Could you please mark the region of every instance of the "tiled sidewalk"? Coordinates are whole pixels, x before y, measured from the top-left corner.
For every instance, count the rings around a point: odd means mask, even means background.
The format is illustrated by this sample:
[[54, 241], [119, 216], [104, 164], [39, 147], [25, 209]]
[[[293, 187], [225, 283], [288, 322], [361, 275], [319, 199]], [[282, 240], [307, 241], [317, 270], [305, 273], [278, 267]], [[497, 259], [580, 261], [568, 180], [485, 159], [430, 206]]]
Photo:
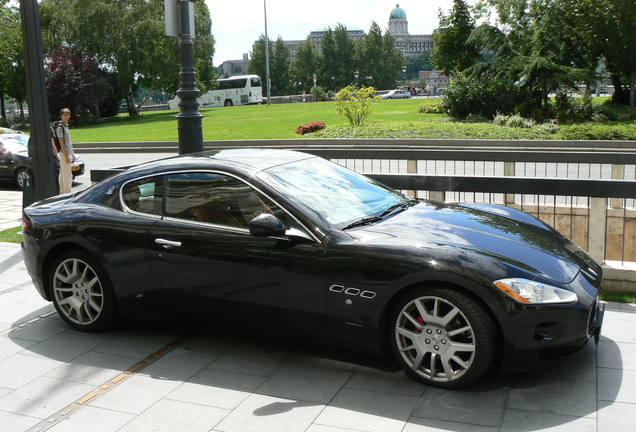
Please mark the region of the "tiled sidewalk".
[[349, 432], [362, 431], [403, 432], [461, 431], [474, 432], [537, 431], [610, 432], [633, 431], [636, 420], [636, 312], [631, 305], [609, 304], [599, 347], [590, 344], [583, 351], [542, 370], [518, 375], [494, 375], [463, 391], [446, 391], [422, 386], [406, 378], [391, 359], [377, 359], [358, 353], [311, 344], [224, 331], [156, 323], [125, 322], [113, 331], [97, 334], [84, 334], [71, 330], [56, 314], [52, 305], [42, 300], [28, 278], [17, 244], [0, 243], [0, 430], [13, 432], [50, 430], [56, 432], [114, 431], [133, 432], [156, 430], [175, 432], [221, 431], [228, 432]]

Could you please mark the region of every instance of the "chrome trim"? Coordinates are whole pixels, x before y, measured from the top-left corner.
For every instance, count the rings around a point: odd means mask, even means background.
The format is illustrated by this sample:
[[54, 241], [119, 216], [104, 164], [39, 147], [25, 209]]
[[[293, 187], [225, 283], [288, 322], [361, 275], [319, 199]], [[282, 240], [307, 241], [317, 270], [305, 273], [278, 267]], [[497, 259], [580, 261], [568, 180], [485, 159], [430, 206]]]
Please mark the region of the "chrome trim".
[[333, 286], [329, 287], [329, 291], [335, 292], [338, 293], [342, 292], [345, 290], [344, 286], [336, 285], [331, 285]]

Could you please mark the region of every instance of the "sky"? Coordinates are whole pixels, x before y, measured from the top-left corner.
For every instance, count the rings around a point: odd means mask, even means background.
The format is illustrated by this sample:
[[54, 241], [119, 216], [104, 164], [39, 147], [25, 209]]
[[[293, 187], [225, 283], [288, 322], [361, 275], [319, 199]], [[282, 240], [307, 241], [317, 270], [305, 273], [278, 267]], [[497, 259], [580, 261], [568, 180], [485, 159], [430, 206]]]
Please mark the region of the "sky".
[[[405, 12], [410, 34], [431, 34], [438, 24], [438, 11], [440, 7], [447, 15], [453, 4], [453, 0], [382, 0], [237, 0], [205, 0], [209, 8], [212, 21], [212, 33], [216, 42], [214, 60], [216, 66], [227, 60], [241, 59], [244, 53], [249, 53], [254, 42], [265, 32], [264, 1], [266, 1], [268, 37], [275, 42], [279, 35], [285, 40], [305, 40], [309, 33], [314, 30], [334, 29], [338, 23], [345, 25], [349, 30], [363, 30], [367, 33], [372, 21], [376, 22], [383, 31], [387, 29], [390, 14], [397, 2]], [[475, 4], [474, 0], [468, 0], [467, 4]]]

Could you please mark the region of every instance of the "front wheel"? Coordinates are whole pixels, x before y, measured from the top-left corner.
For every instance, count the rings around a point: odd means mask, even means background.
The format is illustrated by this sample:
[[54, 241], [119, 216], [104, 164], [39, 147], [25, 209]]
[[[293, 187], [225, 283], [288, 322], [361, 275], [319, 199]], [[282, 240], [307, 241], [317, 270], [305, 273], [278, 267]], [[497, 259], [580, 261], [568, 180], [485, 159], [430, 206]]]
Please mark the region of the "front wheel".
[[491, 365], [495, 355], [496, 333], [493, 322], [486, 312], [470, 298], [458, 292], [444, 288], [414, 290], [402, 297], [396, 304], [391, 315], [391, 323], [390, 343], [395, 357], [410, 377], [427, 385], [449, 389], [461, 387], [473, 381], [483, 374]]
[[102, 330], [110, 326], [115, 321], [117, 314], [116, 300], [112, 286], [105, 272], [99, 263], [91, 256], [81, 250], [71, 250], [63, 253], [55, 260], [52, 266], [50, 276], [50, 284], [54, 306], [61, 317], [71, 326], [81, 331], [90, 332]]
[[26, 182], [29, 177], [29, 175], [26, 168], [20, 168], [16, 170], [14, 175], [16, 184], [21, 188], [19, 189], [24, 189]]

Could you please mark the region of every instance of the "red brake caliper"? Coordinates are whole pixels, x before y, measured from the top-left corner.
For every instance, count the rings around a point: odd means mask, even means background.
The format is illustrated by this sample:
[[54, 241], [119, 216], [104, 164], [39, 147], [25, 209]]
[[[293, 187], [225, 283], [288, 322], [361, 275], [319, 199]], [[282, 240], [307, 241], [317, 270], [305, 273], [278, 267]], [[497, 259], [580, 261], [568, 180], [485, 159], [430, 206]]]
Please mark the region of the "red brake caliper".
[[[416, 319], [419, 323], [424, 324], [425, 324], [425, 322], [422, 316], [420, 316]], [[418, 328], [416, 328], [414, 329], [415, 333], [421, 333], [421, 330]]]

